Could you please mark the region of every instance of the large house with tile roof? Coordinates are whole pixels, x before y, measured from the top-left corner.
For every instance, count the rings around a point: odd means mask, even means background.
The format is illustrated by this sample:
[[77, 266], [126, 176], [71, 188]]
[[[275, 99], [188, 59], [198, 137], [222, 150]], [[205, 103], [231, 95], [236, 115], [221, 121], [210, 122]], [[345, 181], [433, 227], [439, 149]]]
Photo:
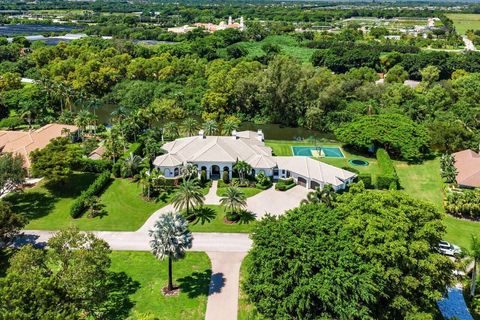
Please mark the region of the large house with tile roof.
[[32, 151], [43, 148], [53, 139], [78, 131], [78, 127], [70, 125], [52, 123], [44, 126], [38, 129], [29, 131], [20, 131], [0, 130], [0, 152], [5, 153], [21, 154], [24, 159], [24, 166], [28, 169], [31, 165], [29, 155]]
[[476, 188], [480, 187], [480, 153], [474, 151], [470, 149], [468, 149], [453, 154], [455, 161], [455, 166], [457, 171], [457, 175], [456, 180], [460, 187], [471, 188]]
[[330, 184], [337, 190], [344, 188], [355, 179], [356, 174], [313, 159], [309, 157], [278, 157], [272, 155], [272, 149], [264, 144], [264, 136], [261, 130], [257, 132], [251, 131], [232, 132], [232, 136], [208, 136], [202, 131], [196, 136], [177, 139], [162, 146], [166, 153], [156, 158], [152, 164], [168, 178], [174, 178], [180, 176], [182, 167], [188, 164], [196, 165], [200, 173], [203, 169], [209, 179], [219, 179], [224, 171], [228, 172], [231, 179], [233, 168], [237, 161], [246, 161], [252, 168], [252, 174], [258, 174], [262, 172], [267, 176], [275, 179], [292, 177], [298, 184], [313, 189], [317, 187], [323, 188], [324, 184]]

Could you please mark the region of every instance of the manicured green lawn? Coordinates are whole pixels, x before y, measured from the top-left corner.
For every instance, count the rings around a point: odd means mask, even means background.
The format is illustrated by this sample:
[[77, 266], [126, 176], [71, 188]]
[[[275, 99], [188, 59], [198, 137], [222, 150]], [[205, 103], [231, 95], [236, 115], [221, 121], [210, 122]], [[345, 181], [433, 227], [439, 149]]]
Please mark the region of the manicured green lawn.
[[[426, 200], [432, 203], [442, 212], [444, 212], [443, 205], [443, 183], [440, 174], [440, 166], [438, 158], [419, 165], [408, 165], [404, 163], [397, 162], [396, 167], [400, 180], [401, 185], [404, 191], [413, 197]], [[444, 220], [447, 228], [447, 232], [444, 239], [458, 245], [465, 247], [469, 247], [470, 237], [471, 233], [480, 235], [480, 223], [472, 221], [456, 218], [446, 214]]]
[[141, 227], [148, 217], [167, 203], [161, 202], [146, 202], [141, 196], [141, 187], [137, 184], [126, 179], [114, 179], [100, 197], [101, 201], [105, 206], [106, 215], [93, 218], [83, 217], [76, 219], [72, 219], [69, 214], [70, 208], [75, 198], [92, 183], [95, 178], [93, 174], [84, 173], [76, 174], [63, 186], [48, 187], [43, 183], [22, 193], [17, 193], [7, 197], [7, 201], [11, 202], [15, 211], [23, 214], [29, 218], [30, 222], [25, 229], [55, 230], [74, 225], [78, 226], [81, 230], [115, 230], [134, 231]]
[[[247, 198], [251, 197], [263, 191], [265, 191], [257, 188], [243, 187], [239, 189], [244, 193]], [[217, 189], [217, 195], [221, 197], [222, 196], [223, 196], [226, 191], [227, 187], [222, 187]]]
[[476, 30], [480, 30], [480, 14], [470, 14], [454, 13], [452, 14], [447, 14], [446, 16], [453, 21], [456, 30], [458, 34], [465, 34], [466, 31], [470, 29]]
[[165, 297], [160, 290], [167, 285], [168, 261], [159, 261], [149, 252], [114, 251], [111, 255], [112, 263], [111, 270], [118, 272], [124, 272], [140, 285], [138, 290], [130, 296], [135, 304], [131, 311], [131, 315], [150, 314], [157, 319], [165, 320], [178, 319], [187, 320], [204, 319], [205, 315], [209, 284], [211, 275], [211, 265], [208, 256], [204, 253], [188, 252], [185, 259], [173, 262], [173, 271], [174, 283], [180, 286], [180, 294], [176, 296]]
[[248, 233], [252, 230], [256, 223], [254, 217], [249, 217], [243, 222], [234, 223], [234, 224], [225, 223], [224, 220], [225, 213], [223, 207], [216, 205], [206, 205], [205, 208], [211, 209], [215, 214], [215, 218], [209, 222], [204, 224], [203, 225], [199, 223], [190, 225], [189, 228], [192, 232], [216, 232], [239, 233]]

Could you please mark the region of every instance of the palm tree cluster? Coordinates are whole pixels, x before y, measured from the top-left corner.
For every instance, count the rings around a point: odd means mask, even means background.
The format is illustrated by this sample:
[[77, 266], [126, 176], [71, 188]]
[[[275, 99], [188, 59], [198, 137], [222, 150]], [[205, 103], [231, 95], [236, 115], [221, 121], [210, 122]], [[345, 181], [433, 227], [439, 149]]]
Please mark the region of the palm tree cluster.
[[246, 179], [249, 174], [251, 173], [252, 169], [252, 168], [247, 162], [243, 161], [237, 161], [233, 168], [233, 169], [237, 171], [239, 176], [241, 186], [242, 184], [243, 186], [246, 182]]
[[327, 207], [331, 207], [335, 198], [335, 192], [332, 186], [327, 184], [322, 188], [317, 187], [314, 191], [308, 193], [307, 195], [307, 199], [302, 200], [301, 204], [315, 204], [324, 203]]

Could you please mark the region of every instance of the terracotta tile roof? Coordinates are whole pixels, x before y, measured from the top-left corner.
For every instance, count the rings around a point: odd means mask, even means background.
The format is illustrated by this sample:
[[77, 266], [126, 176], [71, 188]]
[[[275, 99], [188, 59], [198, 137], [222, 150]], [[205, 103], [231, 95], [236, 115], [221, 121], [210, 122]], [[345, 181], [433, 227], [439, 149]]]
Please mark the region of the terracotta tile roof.
[[25, 160], [25, 167], [29, 168], [31, 164], [28, 156], [32, 151], [43, 148], [53, 139], [64, 135], [64, 129], [74, 132], [78, 130], [77, 126], [52, 123], [54, 124], [49, 124], [33, 131], [4, 131], [0, 130], [0, 148], [1, 152], [6, 152], [22, 154]]
[[455, 162], [455, 166], [457, 170], [457, 183], [462, 186], [471, 187], [480, 187], [480, 154], [469, 149], [458, 152], [454, 154]]

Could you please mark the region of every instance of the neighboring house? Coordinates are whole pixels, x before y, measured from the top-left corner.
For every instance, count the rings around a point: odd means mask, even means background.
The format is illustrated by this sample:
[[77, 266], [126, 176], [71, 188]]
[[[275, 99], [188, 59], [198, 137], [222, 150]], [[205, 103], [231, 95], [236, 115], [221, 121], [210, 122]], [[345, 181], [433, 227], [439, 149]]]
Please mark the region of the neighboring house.
[[101, 160], [106, 151], [106, 149], [103, 145], [101, 146], [100, 146], [94, 150], [89, 154], [89, 158], [93, 160]]
[[460, 187], [471, 188], [475, 188], [480, 187], [480, 154], [472, 150], [468, 149], [453, 154], [455, 161], [455, 166], [457, 170], [457, 176], [456, 181]]
[[198, 136], [177, 139], [166, 144], [162, 147], [167, 153], [156, 158], [153, 163], [155, 167], [162, 171], [165, 177], [174, 178], [181, 175], [181, 168], [187, 164], [194, 164], [200, 172], [204, 169], [209, 179], [219, 179], [224, 171], [228, 172], [230, 179], [234, 167], [237, 161], [246, 161], [252, 168], [252, 174], [257, 174], [261, 172], [274, 179], [292, 177], [300, 185], [313, 189], [317, 187], [323, 188], [324, 184], [330, 184], [337, 190], [345, 188], [347, 184], [351, 183], [357, 175], [353, 173], [307, 157], [278, 157], [272, 156], [272, 149], [264, 144], [264, 136], [261, 130], [257, 132], [249, 131], [237, 132], [233, 131], [231, 136], [206, 136], [201, 130]]
[[6, 131], [0, 130], [0, 150], [2, 153], [6, 152], [20, 154], [25, 158], [24, 166], [28, 169], [31, 165], [29, 155], [32, 151], [43, 148], [53, 139], [78, 131], [78, 127], [71, 125], [57, 124], [55, 123], [46, 125], [38, 129], [30, 131]]

